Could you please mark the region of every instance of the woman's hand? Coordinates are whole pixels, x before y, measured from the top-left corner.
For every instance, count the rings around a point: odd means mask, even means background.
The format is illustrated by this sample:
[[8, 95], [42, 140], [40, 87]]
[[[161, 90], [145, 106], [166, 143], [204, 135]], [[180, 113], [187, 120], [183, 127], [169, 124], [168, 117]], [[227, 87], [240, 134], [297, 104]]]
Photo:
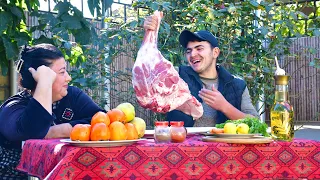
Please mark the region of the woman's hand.
[[62, 138], [66, 138], [70, 137], [70, 135], [72, 128], [71, 124], [67, 123], [62, 123], [64, 124], [60, 124], [52, 126], [51, 126], [46, 136], [45, 135], [45, 139]]
[[39, 102], [51, 115], [52, 113], [52, 102], [53, 104], [52, 97], [52, 86], [54, 82], [56, 77], [56, 73], [50, 68], [46, 66], [42, 65], [37, 68], [37, 70], [36, 70], [33, 68], [29, 68], [29, 70], [33, 77], [37, 83], [36, 87], [33, 93], [33, 98]]
[[50, 83], [52, 84], [55, 80], [56, 76], [56, 73], [49, 67], [42, 65], [37, 68], [37, 70], [31, 67], [30, 66], [29, 71], [32, 75], [34, 79], [37, 83], [41, 83], [45, 82]]

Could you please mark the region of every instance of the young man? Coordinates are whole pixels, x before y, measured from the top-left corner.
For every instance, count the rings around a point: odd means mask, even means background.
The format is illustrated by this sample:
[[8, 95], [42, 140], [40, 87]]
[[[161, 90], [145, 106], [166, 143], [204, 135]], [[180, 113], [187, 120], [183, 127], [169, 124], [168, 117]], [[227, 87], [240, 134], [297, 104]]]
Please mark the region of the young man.
[[[222, 123], [229, 119], [235, 120], [243, 118], [247, 116], [259, 116], [251, 101], [248, 89], [244, 80], [231, 74], [221, 66], [217, 64], [217, 59], [220, 53], [217, 38], [209, 32], [204, 30], [195, 32], [184, 30], [179, 37], [179, 42], [185, 49], [185, 54], [189, 64], [189, 66], [179, 66], [179, 75], [188, 85], [192, 95], [198, 99], [198, 101], [202, 103], [204, 110], [204, 114], [200, 119], [194, 120], [191, 116], [187, 115], [180, 111], [174, 110], [167, 114], [167, 121], [184, 121], [186, 127], [198, 126], [199, 127], [211, 127], [216, 125], [214, 124]], [[153, 16], [149, 16], [144, 23], [144, 30], [155, 30], [156, 25], [157, 22]]]

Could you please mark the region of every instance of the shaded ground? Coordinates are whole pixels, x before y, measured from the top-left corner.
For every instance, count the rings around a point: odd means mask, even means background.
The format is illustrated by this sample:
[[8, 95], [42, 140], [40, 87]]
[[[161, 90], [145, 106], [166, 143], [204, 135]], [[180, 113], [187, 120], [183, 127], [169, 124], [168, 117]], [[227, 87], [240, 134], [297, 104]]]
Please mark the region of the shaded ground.
[[[320, 126], [312, 125], [303, 125], [303, 127], [296, 131], [295, 134], [295, 138], [299, 138], [303, 139], [314, 140], [320, 141]], [[299, 125], [298, 127], [300, 127]]]

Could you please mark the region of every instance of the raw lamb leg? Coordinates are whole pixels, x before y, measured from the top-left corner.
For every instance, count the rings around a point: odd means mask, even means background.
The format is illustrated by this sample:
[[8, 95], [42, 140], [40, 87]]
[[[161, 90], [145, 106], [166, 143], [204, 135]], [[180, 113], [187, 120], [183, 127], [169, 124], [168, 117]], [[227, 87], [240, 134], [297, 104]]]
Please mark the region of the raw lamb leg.
[[155, 14], [159, 21], [158, 26], [156, 31], [147, 30], [145, 33], [143, 42], [138, 52], [137, 58], [132, 71], [133, 75], [132, 82], [139, 104], [143, 107], [159, 113], [165, 113], [176, 109], [182, 111], [187, 114], [192, 116], [196, 119], [200, 118], [203, 113], [203, 108], [196, 98], [192, 96], [186, 83], [180, 78], [178, 73], [173, 66], [171, 62], [165, 59], [157, 48], [157, 39], [160, 23], [162, 16], [161, 12], [156, 11]]

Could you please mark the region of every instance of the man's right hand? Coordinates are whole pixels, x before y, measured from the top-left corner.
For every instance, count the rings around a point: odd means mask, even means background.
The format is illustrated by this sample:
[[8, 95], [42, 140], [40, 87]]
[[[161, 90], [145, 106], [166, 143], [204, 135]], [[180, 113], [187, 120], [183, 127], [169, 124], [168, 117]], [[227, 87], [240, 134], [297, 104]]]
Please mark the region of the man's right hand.
[[156, 30], [158, 23], [157, 17], [154, 15], [150, 15], [152, 16], [147, 16], [145, 19], [144, 24], [143, 26], [145, 31], [149, 30], [154, 31]]

